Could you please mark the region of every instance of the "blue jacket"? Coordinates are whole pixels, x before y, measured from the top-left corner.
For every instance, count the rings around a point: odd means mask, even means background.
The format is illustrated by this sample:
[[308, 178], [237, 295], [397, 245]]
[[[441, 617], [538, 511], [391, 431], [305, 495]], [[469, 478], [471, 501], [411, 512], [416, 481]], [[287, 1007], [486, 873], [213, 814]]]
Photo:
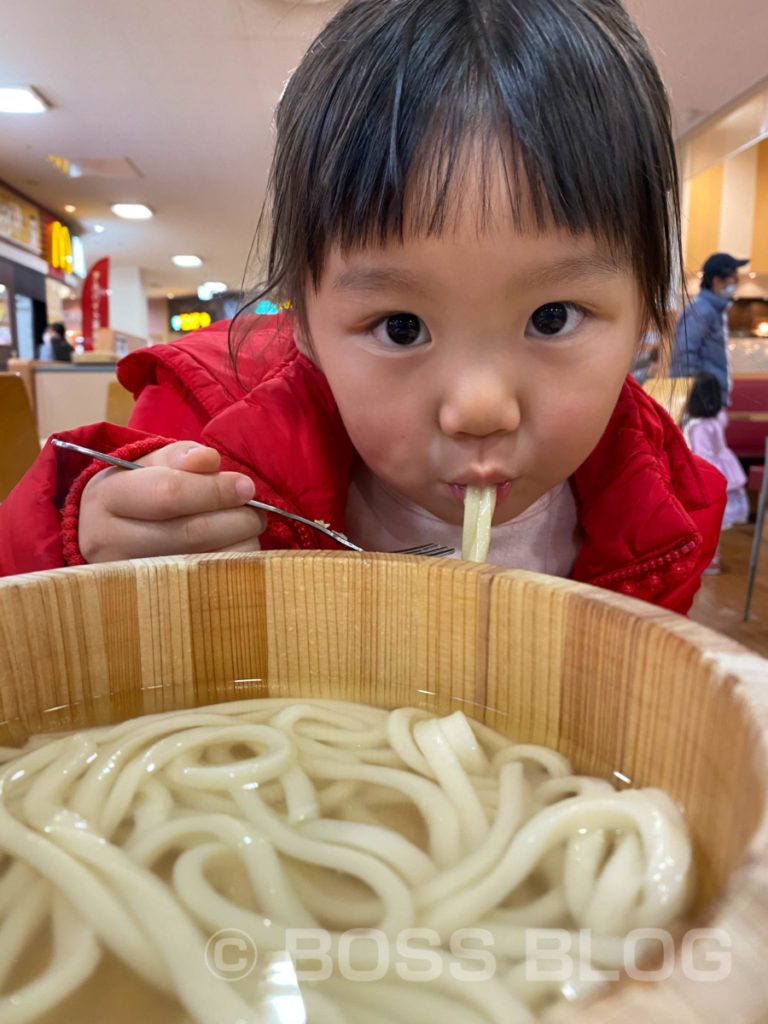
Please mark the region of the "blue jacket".
[[671, 377], [689, 376], [705, 371], [714, 374], [719, 381], [724, 405], [728, 404], [729, 379], [724, 314], [731, 301], [719, 296], [710, 290], [702, 288], [698, 295], [687, 305], [677, 324], [669, 372]]

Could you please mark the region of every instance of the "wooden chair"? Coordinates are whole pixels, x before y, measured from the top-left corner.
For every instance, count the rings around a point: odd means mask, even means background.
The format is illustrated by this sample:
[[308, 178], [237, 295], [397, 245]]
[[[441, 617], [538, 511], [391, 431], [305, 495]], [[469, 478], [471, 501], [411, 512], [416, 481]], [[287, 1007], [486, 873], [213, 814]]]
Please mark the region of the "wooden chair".
[[[766, 506], [768, 502], [768, 438], [765, 440], [765, 460], [763, 465], [756, 521], [750, 558], [743, 621], [748, 621], [749, 611], [760, 550], [763, 539], [763, 530], [766, 513]], [[758, 474], [750, 472], [750, 481], [757, 478]]]
[[674, 421], [680, 425], [693, 384], [693, 377], [680, 377], [676, 378], [648, 378], [643, 385], [644, 390], [667, 411]]
[[111, 380], [108, 385], [105, 419], [108, 423], [126, 426], [134, 404], [133, 395], [124, 388], [118, 380]]
[[0, 501], [4, 500], [18, 481], [31, 465], [40, 451], [40, 446], [34, 414], [31, 408], [24, 382], [16, 373], [0, 372]]

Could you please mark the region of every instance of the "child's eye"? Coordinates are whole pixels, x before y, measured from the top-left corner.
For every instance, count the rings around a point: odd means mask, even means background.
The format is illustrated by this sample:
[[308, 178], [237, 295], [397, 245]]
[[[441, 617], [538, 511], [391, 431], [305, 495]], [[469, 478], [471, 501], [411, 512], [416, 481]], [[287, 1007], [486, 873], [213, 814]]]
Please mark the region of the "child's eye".
[[566, 336], [573, 332], [581, 323], [586, 315], [585, 311], [572, 303], [555, 302], [544, 305], [534, 311], [526, 327], [526, 333], [535, 337], [553, 338]]
[[375, 325], [373, 332], [377, 339], [386, 344], [393, 344], [403, 347], [411, 347], [423, 344], [430, 340], [429, 333], [419, 317], [409, 313], [396, 313], [388, 316]]

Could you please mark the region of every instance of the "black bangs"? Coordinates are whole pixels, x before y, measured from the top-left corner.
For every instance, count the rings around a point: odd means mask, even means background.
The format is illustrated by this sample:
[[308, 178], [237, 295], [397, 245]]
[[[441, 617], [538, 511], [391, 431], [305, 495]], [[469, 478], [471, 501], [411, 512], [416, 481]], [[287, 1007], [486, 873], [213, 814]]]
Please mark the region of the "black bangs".
[[506, 195], [515, 225], [522, 231], [542, 231], [555, 225], [576, 235], [587, 233], [606, 244], [615, 260], [630, 267], [639, 282], [650, 321], [661, 330], [677, 255], [678, 183], [666, 93], [642, 38], [618, 0], [352, 0], [326, 25], [291, 78], [276, 115], [277, 138], [269, 189], [269, 207], [261, 228], [270, 234], [263, 293], [290, 302], [303, 322], [303, 292], [309, 277], [317, 286], [331, 245], [347, 250], [416, 234], [439, 234], [451, 227], [463, 201], [475, 204], [481, 231], [493, 223], [500, 166], [506, 175]]

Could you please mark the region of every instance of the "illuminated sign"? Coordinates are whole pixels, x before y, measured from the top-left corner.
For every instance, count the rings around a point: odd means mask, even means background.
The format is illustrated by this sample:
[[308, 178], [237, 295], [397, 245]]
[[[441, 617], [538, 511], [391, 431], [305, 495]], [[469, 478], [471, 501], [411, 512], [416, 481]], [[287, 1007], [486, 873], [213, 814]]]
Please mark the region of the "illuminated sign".
[[73, 271], [72, 241], [68, 228], [59, 221], [53, 221], [48, 227], [48, 263], [54, 269], [69, 273]]
[[41, 227], [41, 218], [38, 209], [20, 199], [4, 189], [0, 188], [0, 237], [5, 237], [38, 255], [42, 255], [42, 245], [43, 237]]
[[258, 315], [273, 315], [279, 313], [281, 309], [288, 310], [292, 307], [290, 301], [286, 301], [280, 304], [279, 306], [268, 300], [261, 300], [256, 306], [254, 312]]
[[73, 261], [73, 273], [80, 278], [86, 278], [86, 266], [84, 249], [82, 241], [77, 235], [71, 238], [72, 243]]
[[76, 178], [82, 176], [82, 170], [80, 166], [71, 162], [65, 158], [60, 156], [49, 154], [48, 159], [51, 164], [64, 175], [71, 178]]
[[209, 326], [212, 323], [210, 314], [206, 312], [188, 312], [175, 315], [170, 318], [170, 323], [172, 330], [185, 332], [195, 330]]

